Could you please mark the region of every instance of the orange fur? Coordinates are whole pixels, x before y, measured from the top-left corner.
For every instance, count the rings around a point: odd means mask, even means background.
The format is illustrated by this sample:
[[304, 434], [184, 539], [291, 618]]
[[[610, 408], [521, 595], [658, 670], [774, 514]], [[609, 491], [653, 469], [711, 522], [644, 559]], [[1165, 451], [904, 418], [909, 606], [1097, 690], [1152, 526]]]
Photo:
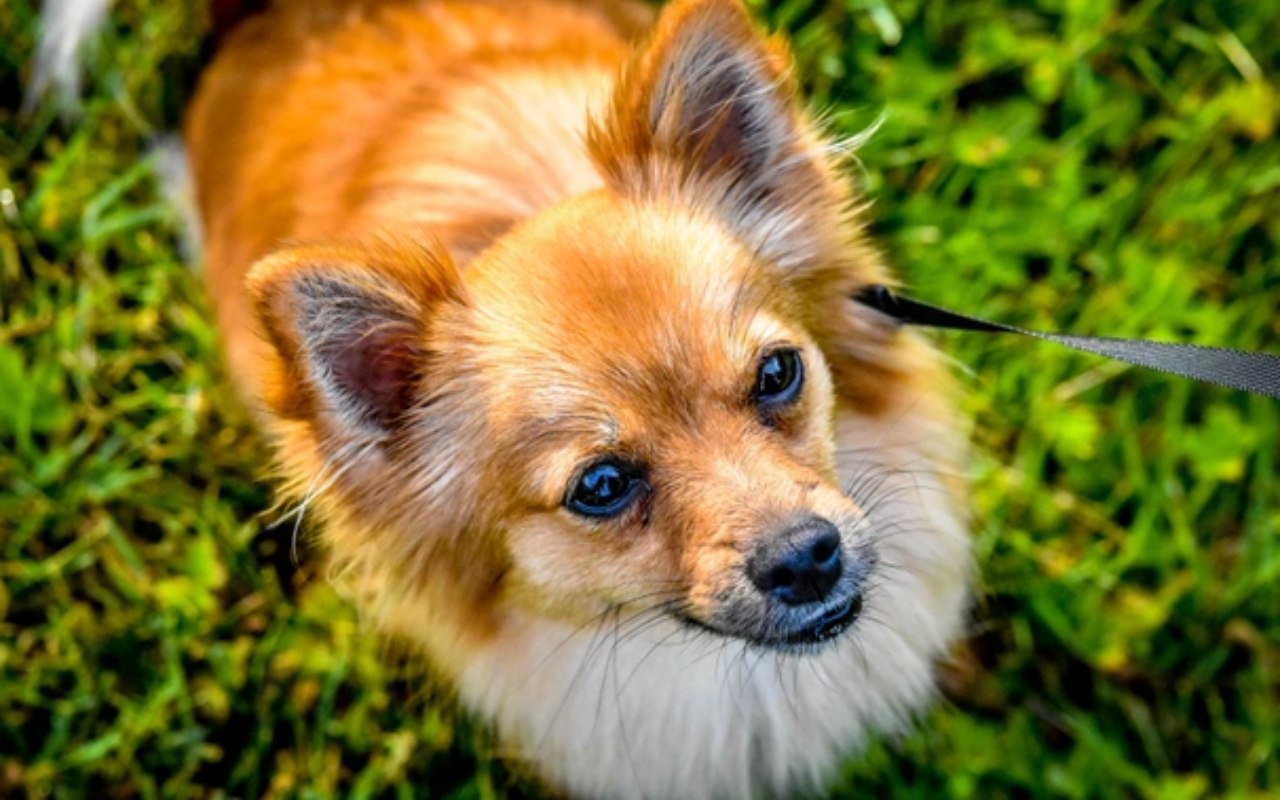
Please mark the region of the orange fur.
[[[337, 574], [384, 629], [413, 641], [551, 782], [578, 796], [653, 797], [781, 793], [820, 785], [869, 731], [894, 729], [930, 695], [932, 667], [962, 622], [969, 564], [956, 440], [944, 374], [927, 346], [848, 300], [859, 287], [890, 280], [854, 217], [855, 199], [826, 140], [801, 108], [783, 42], [763, 39], [734, 0], [678, 0], [641, 42], [649, 12], [626, 2], [406, 0], [289, 1], [248, 22], [230, 36], [203, 80], [186, 128], [204, 226], [208, 273], [233, 377], [274, 438], [288, 493], [315, 511]], [[770, 646], [770, 602], [746, 577], [750, 560], [800, 514], [833, 522], [845, 557], [865, 570], [865, 617], [840, 639], [797, 654]], [[643, 497], [610, 518], [586, 518], [565, 506], [582, 469], [604, 457], [643, 467]], [[750, 393], [764, 356], [781, 348], [797, 353], [805, 374], [800, 397], [766, 421]], [[761, 650], [750, 675], [715, 654], [729, 644]], [[597, 636], [613, 636], [612, 668], [595, 658]], [[608, 687], [616, 708], [599, 703]]]

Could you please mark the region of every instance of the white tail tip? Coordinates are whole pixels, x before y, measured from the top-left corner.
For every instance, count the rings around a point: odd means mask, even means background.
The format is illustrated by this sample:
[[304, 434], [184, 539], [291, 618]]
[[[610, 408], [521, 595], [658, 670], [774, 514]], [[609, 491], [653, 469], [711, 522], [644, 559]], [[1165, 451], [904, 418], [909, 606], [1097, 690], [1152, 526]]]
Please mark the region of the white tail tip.
[[82, 67], [81, 57], [85, 49], [104, 25], [110, 0], [44, 0], [40, 16], [40, 30], [32, 76], [23, 101], [23, 113], [31, 113], [51, 93], [64, 113], [73, 113], [79, 109]]

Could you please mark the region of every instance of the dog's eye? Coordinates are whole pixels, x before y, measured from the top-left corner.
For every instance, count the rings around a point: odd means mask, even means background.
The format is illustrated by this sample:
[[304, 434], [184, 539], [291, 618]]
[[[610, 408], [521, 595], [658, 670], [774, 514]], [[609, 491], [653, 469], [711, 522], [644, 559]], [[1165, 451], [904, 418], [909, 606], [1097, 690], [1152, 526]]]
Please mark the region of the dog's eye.
[[793, 349], [779, 349], [766, 354], [759, 365], [751, 399], [755, 405], [765, 412], [778, 410], [794, 401], [798, 396], [803, 383], [803, 365], [799, 352]]
[[643, 472], [638, 466], [619, 460], [607, 459], [595, 463], [585, 469], [573, 484], [565, 501], [566, 508], [588, 517], [612, 517], [622, 512], [641, 494], [646, 485]]

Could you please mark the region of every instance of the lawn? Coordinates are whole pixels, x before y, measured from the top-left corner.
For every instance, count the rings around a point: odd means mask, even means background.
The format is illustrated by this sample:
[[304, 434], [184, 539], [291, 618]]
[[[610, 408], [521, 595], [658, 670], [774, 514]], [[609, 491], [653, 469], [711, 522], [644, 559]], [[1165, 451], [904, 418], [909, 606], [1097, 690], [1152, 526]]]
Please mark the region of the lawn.
[[[181, 222], [156, 183], [150, 146], [175, 126], [206, 51], [202, 10], [189, 0], [118, 0], [85, 79], [83, 112], [66, 118], [50, 103], [25, 118], [18, 112], [33, 47], [37, 0], [0, 3], [0, 796], [483, 797], [537, 794], [492, 741], [417, 664], [371, 634], [325, 580], [318, 555], [272, 505], [265, 448], [228, 390], [200, 274], [180, 256]], [[1025, 341], [951, 333], [936, 336], [962, 376], [972, 421], [974, 532], [981, 577], [969, 638], [945, 669], [946, 697], [906, 739], [878, 742], [849, 764], [835, 794], [907, 797], [1265, 797], [1280, 790], [1280, 404]], [[849, 134], [884, 121], [851, 170], [866, 188], [874, 234], [917, 296], [1013, 323], [1087, 333], [1280, 351], [1280, 0], [788, 1], [752, 5], [795, 44], [804, 83], [835, 129]]]

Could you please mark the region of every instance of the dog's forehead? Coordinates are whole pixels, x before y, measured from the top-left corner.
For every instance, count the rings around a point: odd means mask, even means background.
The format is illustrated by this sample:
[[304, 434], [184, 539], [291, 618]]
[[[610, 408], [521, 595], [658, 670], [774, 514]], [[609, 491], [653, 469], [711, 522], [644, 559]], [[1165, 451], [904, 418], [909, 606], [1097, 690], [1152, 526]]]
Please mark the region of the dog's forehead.
[[595, 196], [554, 210], [518, 229], [491, 254], [474, 264], [475, 326], [481, 356], [504, 380], [503, 394], [540, 404], [546, 414], [569, 414], [586, 408], [627, 406], [640, 397], [660, 407], [712, 392], [738, 391], [741, 379], [764, 345], [786, 335], [779, 314], [769, 312], [776, 287], [750, 254], [726, 229], [692, 212]]

